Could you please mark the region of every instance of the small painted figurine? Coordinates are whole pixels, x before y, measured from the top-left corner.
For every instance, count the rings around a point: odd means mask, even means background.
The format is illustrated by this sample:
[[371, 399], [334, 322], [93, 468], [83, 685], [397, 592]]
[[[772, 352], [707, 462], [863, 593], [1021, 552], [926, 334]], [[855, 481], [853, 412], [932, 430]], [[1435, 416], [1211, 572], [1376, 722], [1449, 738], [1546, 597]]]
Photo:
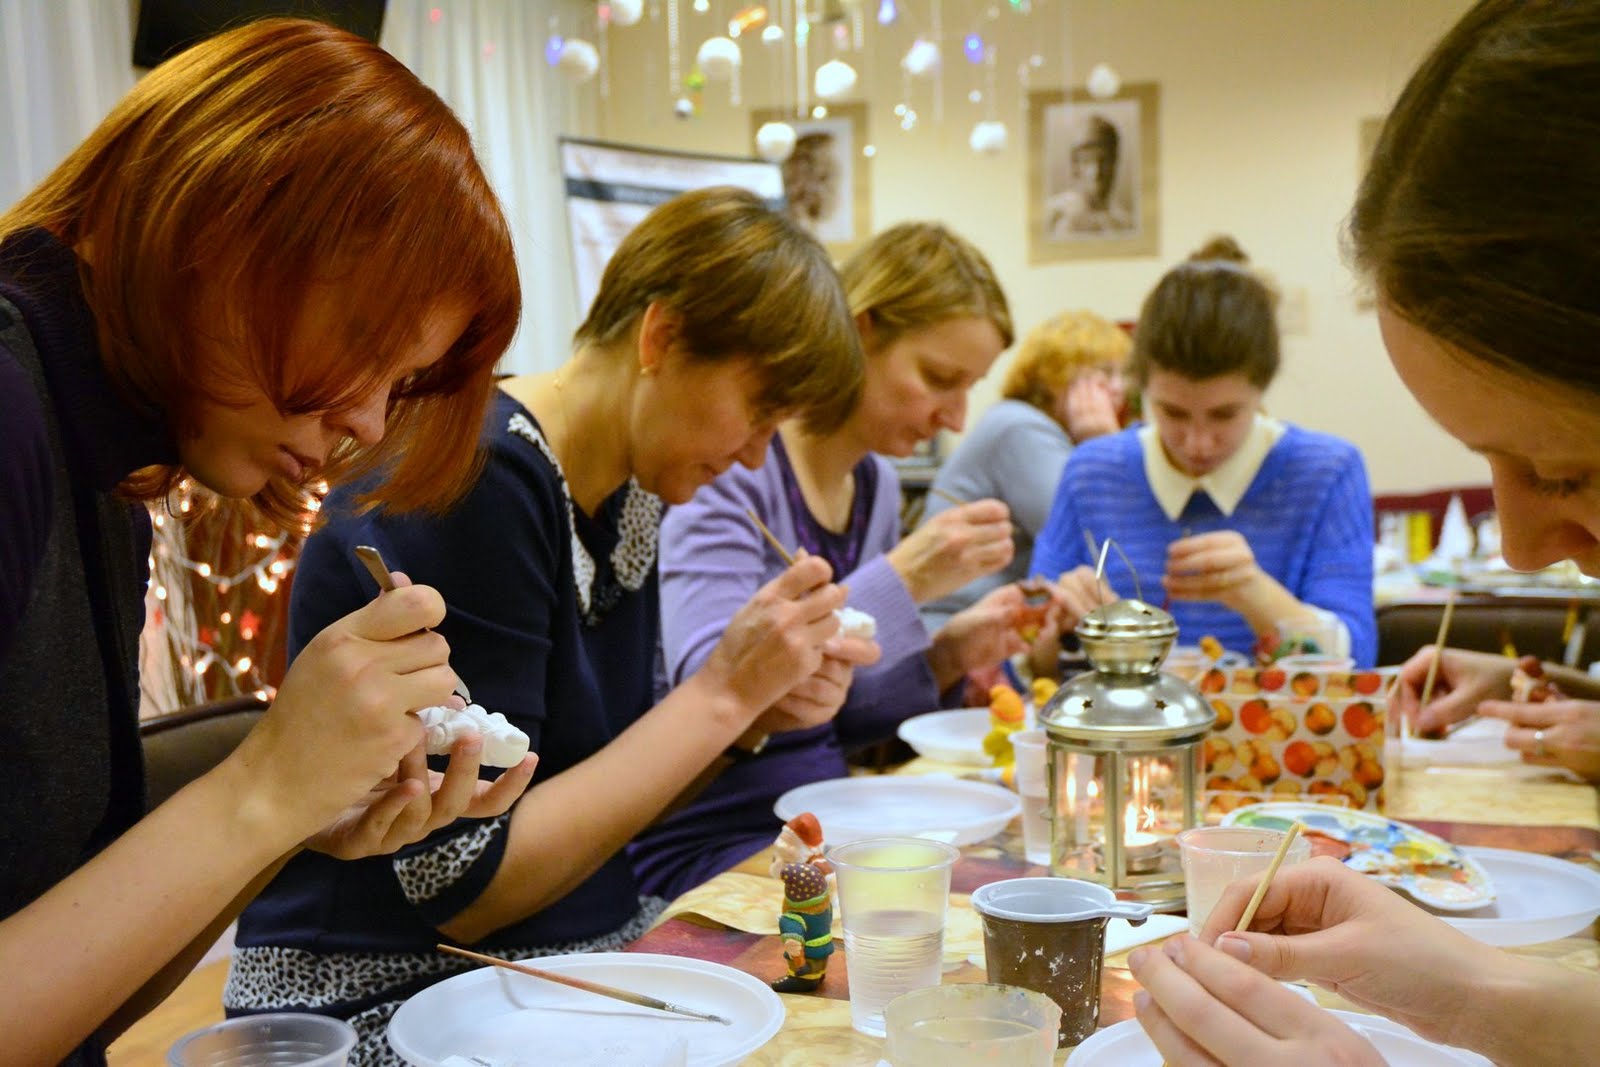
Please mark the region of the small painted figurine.
[[996, 767], [1012, 766], [1015, 757], [1010, 738], [1011, 734], [1023, 729], [1025, 725], [1025, 708], [1021, 696], [1008, 685], [996, 685], [990, 689], [990, 730], [982, 740], [982, 748]]
[[825, 976], [828, 956], [834, 951], [831, 932], [833, 912], [832, 899], [826, 876], [816, 865], [808, 863], [789, 863], [781, 872], [784, 888], [783, 909], [778, 922], [788, 973], [785, 977], [773, 982], [771, 987], [780, 992], [810, 992], [816, 990]]
[[772, 860], [768, 871], [775, 878], [782, 878], [782, 870], [791, 863], [805, 863], [817, 866], [826, 874], [831, 872], [831, 867], [824, 858], [825, 847], [820, 823], [812, 812], [804, 812], [787, 821], [774, 842]]
[[1030, 695], [1035, 709], [1042, 709], [1060, 686], [1054, 679], [1040, 676], [1033, 679], [1030, 685]]

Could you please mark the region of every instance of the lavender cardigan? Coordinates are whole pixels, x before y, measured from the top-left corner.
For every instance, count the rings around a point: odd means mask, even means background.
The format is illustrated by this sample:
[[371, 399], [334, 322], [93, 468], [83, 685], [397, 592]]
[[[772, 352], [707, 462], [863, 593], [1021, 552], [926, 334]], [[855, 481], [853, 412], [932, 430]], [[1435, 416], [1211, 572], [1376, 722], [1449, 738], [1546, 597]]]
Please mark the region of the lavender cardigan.
[[[874, 615], [883, 658], [874, 667], [857, 670], [846, 703], [832, 722], [807, 730], [775, 735], [762, 755], [729, 766], [696, 800], [640, 835], [629, 849], [643, 891], [671, 898], [770, 845], [782, 825], [771, 809], [779, 796], [796, 786], [846, 775], [845, 752], [889, 738], [904, 718], [938, 708], [939, 694], [924, 655], [931, 641], [906, 587], [883, 555], [899, 541], [899, 484], [891, 463], [872, 455], [879, 474], [860, 554], [863, 563], [850, 575], [835, 576], [849, 587], [849, 605]], [[735, 467], [701, 490], [690, 503], [672, 508], [663, 523], [659, 557], [663, 647], [668, 680], [676, 686], [709, 657], [730, 618], [785, 565], [747, 517], [746, 508], [756, 511], [782, 544], [796, 545], [796, 517], [783, 488], [783, 472], [775, 450], [769, 449], [767, 461], [758, 471]]]

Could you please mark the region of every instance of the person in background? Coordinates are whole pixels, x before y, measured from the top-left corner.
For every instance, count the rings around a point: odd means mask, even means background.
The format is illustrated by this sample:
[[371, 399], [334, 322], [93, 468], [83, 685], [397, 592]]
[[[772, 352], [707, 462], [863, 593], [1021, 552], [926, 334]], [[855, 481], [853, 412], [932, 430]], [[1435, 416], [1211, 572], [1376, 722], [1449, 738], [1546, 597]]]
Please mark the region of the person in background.
[[1209, 634], [1235, 652], [1275, 646], [1280, 634], [1323, 633], [1318, 652], [1350, 656], [1361, 666], [1371, 666], [1376, 654], [1376, 628], [1372, 602], [1372, 503], [1364, 464], [1356, 447], [1340, 439], [1287, 424], [1261, 412], [1261, 400], [1280, 367], [1274, 294], [1231, 238], [1217, 238], [1166, 274], [1143, 302], [1129, 371], [1140, 392], [1146, 424], [1084, 443], [1069, 457], [1045, 527], [1037, 539], [1030, 572], [1049, 577], [1096, 561], [1091, 546], [1113, 538], [1137, 573], [1137, 582], [1116, 552], [1107, 559], [1106, 578], [1123, 596], [1142, 591], [1147, 601], [1168, 601], [1184, 641], [1193, 644]]
[[[1489, 461], [1507, 563], [1527, 571], [1569, 558], [1589, 575], [1600, 575], [1600, 297], [1596, 289], [1600, 123], [1600, 5], [1486, 0], [1469, 10], [1423, 62], [1388, 115], [1349, 223], [1355, 262], [1376, 288], [1380, 330], [1398, 375], [1430, 416]], [[1247, 933], [1231, 934], [1255, 886], [1231, 885], [1197, 939], [1184, 937], [1132, 954], [1129, 963], [1145, 990], [1135, 996], [1139, 1019], [1170, 1064], [1383, 1063], [1370, 1042], [1277, 983], [1279, 979], [1312, 981], [1435, 1040], [1471, 1049], [1498, 1063], [1546, 1067], [1593, 1061], [1600, 1044], [1600, 975], [1500, 950], [1475, 940], [1336, 861], [1322, 858], [1275, 876]]]
[[516, 329], [520, 294], [509, 231], [459, 121], [409, 70], [374, 44], [317, 22], [267, 19], [211, 38], [152, 70], [42, 183], [0, 215], [0, 661], [0, 700], [7, 711], [0, 808], [0, 970], [10, 976], [0, 1013], [7, 1062], [103, 1064], [106, 1044], [171, 990], [276, 866], [300, 848], [345, 858], [389, 852], [464, 814], [501, 813], [530, 781], [533, 758], [491, 783], [479, 781], [479, 739], [462, 739], [444, 776], [427, 771], [415, 709], [446, 702], [457, 682], [444, 637], [424, 631], [446, 613], [437, 591], [412, 585], [330, 615], [286, 676], [269, 710], [233, 753], [148, 815], [137, 726], [137, 657], [152, 531], [147, 509], [186, 477], [217, 496], [251, 501], [267, 523], [292, 529], [310, 521], [309, 487], [377, 470], [371, 493], [396, 512], [445, 506], [469, 485], [494, 366]]
[[1035, 538], [1044, 525], [1067, 458], [1075, 444], [1121, 430], [1126, 393], [1123, 371], [1132, 342], [1125, 330], [1087, 310], [1061, 313], [1036, 326], [1022, 341], [1008, 369], [999, 400], [989, 407], [939, 468], [924, 503], [923, 523], [951, 507], [951, 500], [1001, 499], [1007, 506], [1012, 518], [1014, 553], [1010, 564], [922, 607], [922, 615], [930, 630], [937, 630], [952, 615], [968, 607], [995, 588], [1027, 577]]
[[306, 544], [292, 594], [290, 651], [374, 590], [351, 549], [369, 543], [439, 590], [451, 607], [440, 626], [477, 701], [529, 735], [541, 758], [535, 783], [508, 813], [487, 819], [464, 818], [394, 855], [348, 862], [309, 854], [295, 858], [242, 915], [225, 1000], [229, 1012], [314, 1011], [348, 1018], [360, 1035], [353, 1063], [399, 1063], [383, 1034], [394, 1009], [417, 990], [471, 966], [434, 950], [441, 938], [511, 959], [622, 947], [646, 932], [666, 901], [642, 896], [621, 849], [730, 746], [745, 734], [825, 722], [844, 699], [853, 666], [876, 658], [872, 642], [835, 636], [844, 595], [820, 557], [779, 569], [732, 611], [700, 665], [656, 701], [658, 523], [663, 504], [683, 504], [720, 470], [762, 464], [779, 418], [827, 411], [860, 389], [861, 353], [836, 274], [819, 244], [747, 191], [721, 187], [686, 193], [656, 208], [618, 245], [570, 357], [555, 373], [504, 379], [483, 433], [489, 461], [468, 495], [447, 514], [422, 517], [353, 508], [349, 492], [329, 497], [326, 526]]
[[826, 559], [848, 590], [850, 606], [874, 616], [882, 660], [856, 672], [843, 706], [831, 721], [751, 740], [694, 802], [643, 832], [629, 849], [644, 889], [670, 898], [771, 845], [781, 823], [771, 811], [776, 798], [795, 786], [847, 775], [846, 753], [889, 739], [904, 718], [931, 710], [973, 668], [993, 664], [1025, 647], [1016, 630], [1023, 597], [1016, 585], [1004, 586], [955, 616], [930, 638], [916, 608], [1010, 562], [1012, 543], [1008, 508], [998, 500], [980, 500], [949, 510], [904, 538], [900, 536], [900, 491], [889, 456], [904, 457], [941, 430], [961, 428], [968, 391], [1013, 339], [1008, 306], [990, 265], [975, 247], [938, 224], [913, 222], [880, 232], [842, 267], [844, 287], [866, 355], [865, 383], [859, 396], [842, 396], [834, 425], [786, 421], [770, 444], [768, 462], [758, 470], [731, 470], [667, 515], [662, 533], [662, 634], [668, 678], [679, 681], [701, 668], [737, 607], [785, 565], [751, 520], [755, 514], [787, 549]]

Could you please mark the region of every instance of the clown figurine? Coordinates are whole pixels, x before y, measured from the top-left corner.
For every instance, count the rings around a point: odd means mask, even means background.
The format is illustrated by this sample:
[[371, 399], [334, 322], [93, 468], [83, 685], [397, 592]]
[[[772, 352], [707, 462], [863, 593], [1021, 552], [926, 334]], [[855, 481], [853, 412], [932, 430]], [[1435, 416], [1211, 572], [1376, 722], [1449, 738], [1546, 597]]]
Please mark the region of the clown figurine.
[[1003, 768], [1013, 766], [1015, 756], [1009, 736], [1025, 727], [1025, 707], [1020, 695], [1008, 685], [994, 685], [990, 691], [990, 730], [982, 740], [982, 749], [990, 758], [994, 766]]
[[831, 932], [833, 909], [826, 876], [816, 865], [805, 863], [790, 863], [782, 869], [781, 876], [784, 886], [783, 909], [778, 922], [788, 973], [785, 977], [773, 982], [772, 988], [780, 992], [810, 992], [816, 990], [824, 978], [828, 956], [834, 951]]

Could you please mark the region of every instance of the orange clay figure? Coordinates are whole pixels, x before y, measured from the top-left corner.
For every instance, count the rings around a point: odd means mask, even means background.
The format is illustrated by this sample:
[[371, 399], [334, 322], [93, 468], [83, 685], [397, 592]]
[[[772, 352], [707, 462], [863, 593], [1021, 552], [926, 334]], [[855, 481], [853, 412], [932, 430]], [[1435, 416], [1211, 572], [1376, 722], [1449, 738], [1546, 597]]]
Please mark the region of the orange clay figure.
[[996, 685], [990, 689], [990, 730], [982, 740], [982, 748], [996, 767], [1010, 767], [1014, 762], [1014, 752], [1009, 736], [1025, 726], [1025, 709], [1021, 696], [1008, 685]]
[[1510, 681], [1512, 699], [1517, 702], [1541, 703], [1564, 698], [1564, 694], [1545, 674], [1543, 664], [1537, 656], [1525, 655], [1519, 659]]
[[1224, 654], [1224, 649], [1218, 639], [1208, 634], [1201, 637], [1199, 641], [1199, 648], [1202, 654], [1207, 658], [1214, 661], [1220, 659]]
[[768, 870], [774, 878], [781, 878], [785, 867], [794, 863], [810, 864], [819, 868], [823, 874], [831, 873], [831, 866], [824, 857], [825, 846], [819, 821], [813, 813], [804, 812], [787, 821], [774, 842], [772, 860]]
[[1037, 677], [1031, 682], [1030, 693], [1035, 709], [1042, 709], [1059, 687], [1059, 683], [1053, 679], [1046, 677]]

